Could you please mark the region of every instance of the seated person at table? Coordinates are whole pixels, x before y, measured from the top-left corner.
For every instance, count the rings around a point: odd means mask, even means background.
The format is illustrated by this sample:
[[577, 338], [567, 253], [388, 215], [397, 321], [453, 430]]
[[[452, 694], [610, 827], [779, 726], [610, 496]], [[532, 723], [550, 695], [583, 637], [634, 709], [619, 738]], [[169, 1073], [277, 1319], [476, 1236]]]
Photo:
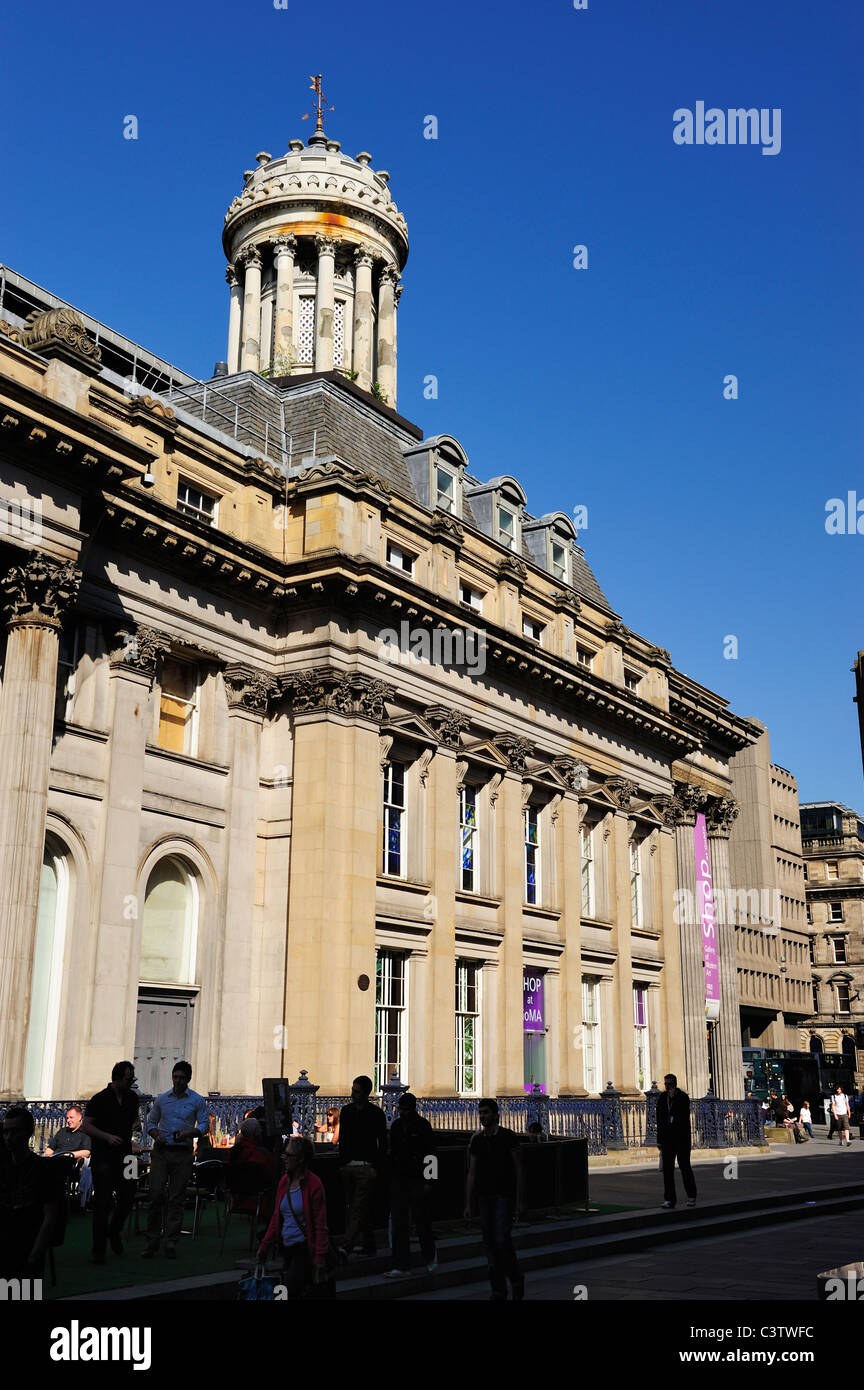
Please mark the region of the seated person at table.
[[72, 1103], [66, 1111], [66, 1125], [52, 1135], [44, 1152], [46, 1157], [71, 1154], [77, 1161], [89, 1158], [91, 1150], [91, 1138], [82, 1129], [83, 1110], [81, 1106]]

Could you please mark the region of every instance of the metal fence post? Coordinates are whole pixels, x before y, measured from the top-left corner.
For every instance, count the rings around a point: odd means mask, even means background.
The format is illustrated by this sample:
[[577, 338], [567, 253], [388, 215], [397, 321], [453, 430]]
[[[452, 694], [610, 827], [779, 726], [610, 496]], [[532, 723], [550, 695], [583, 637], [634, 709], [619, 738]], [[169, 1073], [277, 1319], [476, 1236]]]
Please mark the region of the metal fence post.
[[409, 1086], [400, 1080], [398, 1073], [394, 1072], [388, 1082], [381, 1086], [382, 1107], [389, 1127], [398, 1115], [398, 1103], [400, 1096], [409, 1090]]
[[528, 1124], [538, 1122], [544, 1135], [549, 1135], [550, 1109], [550, 1097], [541, 1091], [539, 1085], [535, 1084], [528, 1096]]
[[724, 1103], [717, 1100], [710, 1086], [705, 1096], [696, 1102], [696, 1114], [697, 1132], [701, 1142], [701, 1147], [710, 1148], [723, 1147], [724, 1142], [723, 1127], [719, 1122], [718, 1107]]
[[315, 1097], [320, 1088], [309, 1081], [306, 1069], [301, 1069], [300, 1075], [297, 1081], [289, 1086], [292, 1121], [296, 1124], [301, 1135], [307, 1136], [314, 1131], [316, 1119], [316, 1110]]
[[655, 1079], [652, 1083], [650, 1090], [645, 1093], [646, 1108], [645, 1131], [644, 1143], [646, 1147], [657, 1146], [657, 1104], [662, 1094]]
[[624, 1137], [620, 1098], [620, 1094], [610, 1081], [600, 1097], [606, 1108], [604, 1127], [605, 1146], [607, 1150], [622, 1150], [628, 1148]]

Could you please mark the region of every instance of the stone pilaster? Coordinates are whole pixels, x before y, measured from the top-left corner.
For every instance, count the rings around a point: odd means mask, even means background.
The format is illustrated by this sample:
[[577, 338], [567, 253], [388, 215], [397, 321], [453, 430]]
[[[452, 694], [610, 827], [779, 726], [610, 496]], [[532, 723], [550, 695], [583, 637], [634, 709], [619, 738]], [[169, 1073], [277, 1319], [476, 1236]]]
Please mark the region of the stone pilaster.
[[729, 852], [729, 839], [732, 825], [739, 812], [738, 804], [731, 797], [711, 798], [706, 809], [707, 830], [714, 892], [721, 908], [716, 914], [716, 923], [720, 981], [720, 1015], [714, 1030], [715, 1094], [725, 1099], [744, 1099], [744, 1093], [737, 966], [737, 948], [735, 928], [728, 911], [731, 883]]
[[523, 839], [523, 775], [526, 770], [525, 759], [531, 748], [528, 740], [509, 735], [496, 735], [494, 741], [507, 758], [509, 769], [502, 778], [495, 803], [497, 846], [498, 887], [501, 898], [500, 924], [504, 934], [499, 953], [496, 1083], [498, 1093], [516, 1095], [523, 1093], [524, 1077], [523, 982], [523, 931], [524, 865], [522, 853], [518, 849]]
[[581, 826], [588, 804], [578, 800], [576, 794], [566, 793], [562, 800], [559, 815], [559, 856], [558, 867], [559, 901], [564, 929], [565, 948], [561, 965], [561, 1006], [560, 1073], [562, 1094], [585, 1096], [582, 1002], [581, 937]]
[[398, 271], [395, 266], [387, 264], [383, 268], [380, 275], [378, 298], [378, 341], [376, 378], [388, 403], [395, 408], [396, 398], [396, 306], [395, 291], [398, 278]]
[[333, 369], [333, 341], [334, 285], [336, 243], [333, 238], [319, 234], [314, 238], [318, 256], [316, 302], [315, 371], [329, 371]]
[[98, 929], [93, 975], [90, 1031], [82, 1060], [82, 1089], [98, 1084], [119, 1056], [131, 1056], [134, 1044], [141, 933], [146, 884], [137, 884], [141, 847], [141, 819], [147, 737], [152, 724], [151, 690], [161, 657], [170, 650], [170, 638], [152, 628], [131, 623], [113, 635], [109, 665], [109, 760], [96, 859], [102, 866], [98, 907]]
[[233, 375], [240, 370], [240, 349], [243, 293], [238, 274], [233, 264], [229, 264], [226, 270], [226, 278], [230, 291], [229, 329], [227, 354], [229, 373]]
[[296, 238], [289, 234], [281, 234], [274, 238], [273, 244], [276, 278], [276, 293], [273, 341], [273, 352], [274, 364], [278, 363], [280, 356], [293, 363], [295, 356], [293, 340], [293, 309]]
[[71, 562], [61, 563], [37, 552], [7, 574], [0, 586], [7, 627], [7, 641], [0, 701], [0, 1099], [22, 1098], [41, 867], [43, 858], [56, 686], [59, 637], [62, 618], [75, 602], [82, 575]]
[[708, 1083], [708, 1052], [705, 1007], [705, 985], [701, 929], [698, 907], [694, 837], [695, 817], [705, 803], [705, 792], [700, 786], [676, 782], [667, 810], [667, 823], [674, 828], [676, 851], [677, 885], [676, 895], [682, 987], [684, 1045], [684, 1067], [683, 1086], [693, 1098], [705, 1095]]
[[372, 295], [372, 254], [361, 246], [354, 253], [355, 269], [353, 344], [353, 357], [352, 368], [358, 373], [357, 384], [368, 392], [372, 383], [373, 300]]
[[636, 825], [628, 816], [631, 798], [636, 789], [634, 784], [623, 778], [614, 778], [606, 782], [619, 808], [612, 818], [610, 881], [612, 885], [613, 921], [611, 945], [616, 954], [614, 985], [614, 1054], [606, 1064], [607, 1079], [612, 1078], [616, 1089], [624, 1095], [634, 1097], [640, 1094], [636, 1085], [633, 1010], [632, 930], [629, 845]]
[[259, 1018], [257, 979], [260, 963], [254, 919], [256, 857], [258, 822], [261, 732], [275, 681], [244, 663], [234, 663], [223, 672], [228, 704], [228, 762], [230, 771], [227, 795], [226, 846], [223, 891], [221, 895], [222, 986], [218, 1001], [221, 1011], [218, 1069], [220, 1083], [227, 1093], [244, 1094], [259, 1086], [261, 1078], [250, 1073], [249, 1064], [254, 1053], [244, 1030], [235, 1027], [237, 1018], [258, 1019], [260, 1038], [272, 1039], [280, 1018]]
[[[443, 1019], [453, 1015], [456, 950], [455, 931], [456, 892], [459, 884], [459, 845], [453, 828], [459, 805], [457, 783], [457, 747], [440, 735], [442, 740], [430, 765], [429, 807], [433, 925], [428, 963], [430, 974], [430, 989], [427, 995], [428, 1019]], [[455, 1075], [455, 1029], [424, 1027], [424, 1021], [415, 1018], [415, 1028], [426, 1035], [427, 1095], [453, 1095]], [[485, 1036], [481, 1041], [481, 1058], [485, 1068], [486, 1053]], [[481, 1028], [488, 1001], [482, 999]], [[419, 1076], [414, 1083], [419, 1087], [423, 1084]]]
[[260, 252], [257, 247], [247, 247], [238, 258], [245, 267], [242, 325], [241, 369], [255, 371], [260, 370], [261, 296], [261, 281], [262, 261]]

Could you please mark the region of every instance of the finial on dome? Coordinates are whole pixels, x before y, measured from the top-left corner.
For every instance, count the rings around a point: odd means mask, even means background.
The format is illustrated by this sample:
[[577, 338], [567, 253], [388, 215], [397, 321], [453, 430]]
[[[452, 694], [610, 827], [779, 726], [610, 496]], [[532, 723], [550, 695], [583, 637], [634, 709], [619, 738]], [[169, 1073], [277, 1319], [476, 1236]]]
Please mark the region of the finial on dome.
[[[325, 105], [327, 100], [323, 92], [323, 81], [322, 74], [310, 76], [310, 89], [316, 93], [315, 111], [316, 117], [316, 129], [308, 142], [309, 146], [327, 145], [327, 139], [324, 129], [325, 118], [324, 111], [335, 111], [334, 107]], [[308, 119], [311, 113], [306, 112], [301, 119]]]

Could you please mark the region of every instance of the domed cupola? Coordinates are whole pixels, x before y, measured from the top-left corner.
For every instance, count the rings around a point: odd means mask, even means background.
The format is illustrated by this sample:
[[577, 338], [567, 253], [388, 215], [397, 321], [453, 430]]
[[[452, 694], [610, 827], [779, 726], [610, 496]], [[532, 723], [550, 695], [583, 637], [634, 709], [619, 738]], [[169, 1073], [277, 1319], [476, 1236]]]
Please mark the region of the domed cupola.
[[371, 156], [363, 151], [353, 159], [341, 153], [340, 144], [324, 132], [319, 99], [317, 127], [308, 144], [292, 139], [287, 154], [275, 159], [263, 152], [257, 155], [257, 169], [246, 172], [243, 192], [233, 200], [226, 215], [222, 242], [229, 262], [226, 275], [231, 291], [228, 351], [229, 373], [264, 370], [275, 377], [298, 373], [338, 370], [394, 407], [396, 403], [397, 304], [401, 293], [400, 273], [409, 255], [406, 221], [390, 195], [388, 171], [371, 169]]

